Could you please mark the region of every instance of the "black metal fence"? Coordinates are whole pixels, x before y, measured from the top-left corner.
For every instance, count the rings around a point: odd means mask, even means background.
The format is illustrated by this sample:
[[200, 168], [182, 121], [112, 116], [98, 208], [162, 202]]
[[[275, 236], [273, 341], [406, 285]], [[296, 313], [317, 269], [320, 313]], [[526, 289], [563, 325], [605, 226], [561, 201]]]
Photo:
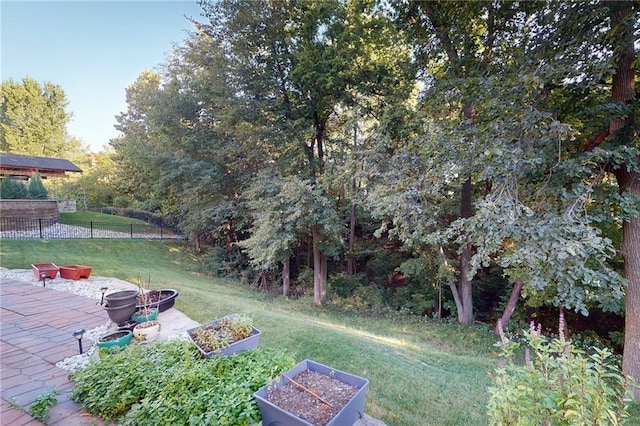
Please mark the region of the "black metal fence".
[[181, 237], [165, 227], [148, 224], [122, 224], [92, 221], [60, 221], [49, 219], [37, 219], [0, 217], [0, 239], [89, 239], [94, 238], [125, 239], [176, 239]]

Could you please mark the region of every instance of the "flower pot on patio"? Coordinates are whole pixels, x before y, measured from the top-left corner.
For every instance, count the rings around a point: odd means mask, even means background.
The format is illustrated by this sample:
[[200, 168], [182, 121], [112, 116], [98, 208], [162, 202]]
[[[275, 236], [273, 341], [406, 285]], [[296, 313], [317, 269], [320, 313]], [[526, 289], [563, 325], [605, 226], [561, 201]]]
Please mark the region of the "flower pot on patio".
[[261, 333], [258, 329], [252, 326], [250, 319], [236, 314], [232, 314], [222, 318], [214, 320], [196, 327], [187, 330], [188, 335], [204, 356], [208, 358], [214, 355], [230, 355], [258, 347]]
[[132, 320], [138, 323], [143, 323], [143, 322], [156, 320], [159, 312], [158, 309], [152, 308], [145, 308], [139, 309], [136, 306], [136, 312], [131, 316], [131, 320]]
[[133, 330], [133, 334], [135, 339], [141, 342], [150, 342], [154, 340], [160, 335], [161, 325], [159, 321], [146, 321], [135, 326]]
[[263, 387], [253, 393], [260, 410], [263, 426], [288, 425], [288, 426], [301, 425], [307, 426], [320, 425], [336, 426], [353, 424], [360, 418], [364, 417], [364, 406], [368, 380], [357, 376], [334, 369], [310, 360], [304, 360], [270, 384]]
[[59, 267], [53, 263], [49, 262], [50, 263], [41, 263], [31, 264], [34, 276], [37, 281], [41, 281], [43, 278], [43, 276], [49, 279], [54, 279], [58, 273]]
[[62, 278], [75, 280], [79, 280], [81, 278], [89, 278], [90, 274], [93, 268], [89, 266], [79, 265], [64, 265], [59, 268], [60, 276]]
[[122, 330], [110, 333], [109, 333], [99, 338], [96, 344], [100, 348], [105, 348], [118, 347], [122, 348], [128, 344], [131, 340], [133, 335], [131, 331]]
[[110, 303], [104, 306], [111, 321], [119, 325], [124, 323], [129, 320], [136, 310], [135, 301], [127, 305], [111, 306]]
[[[136, 298], [138, 294], [138, 290], [123, 290], [119, 291], [105, 295], [105, 299], [108, 305], [113, 308], [120, 306], [127, 306], [133, 304], [134, 306], [134, 310], [135, 312]], [[132, 312], [129, 317], [134, 313]]]
[[152, 290], [148, 292], [145, 296], [147, 300], [143, 303], [140, 299], [142, 298], [138, 296], [138, 302], [137, 309], [145, 308], [158, 308], [159, 312], [163, 312], [170, 308], [174, 306], [175, 300], [179, 294], [177, 290], [171, 289], [162, 289], [160, 290]]

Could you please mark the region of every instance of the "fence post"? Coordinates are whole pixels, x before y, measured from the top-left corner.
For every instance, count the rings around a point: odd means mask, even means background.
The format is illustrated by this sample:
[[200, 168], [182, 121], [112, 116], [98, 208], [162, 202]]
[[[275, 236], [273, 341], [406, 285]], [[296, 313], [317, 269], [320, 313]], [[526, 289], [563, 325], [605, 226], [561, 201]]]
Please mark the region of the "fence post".
[[40, 218], [38, 219], [39, 225], [39, 229], [40, 239], [43, 239], [42, 226], [42, 219]]
[[160, 238], [162, 241], [163, 237], [163, 228], [161, 224], [160, 229]]
[[133, 238], [133, 225], [131, 222], [130, 227], [130, 234], [132, 240]]
[[93, 239], [93, 221], [90, 221], [90, 238]]

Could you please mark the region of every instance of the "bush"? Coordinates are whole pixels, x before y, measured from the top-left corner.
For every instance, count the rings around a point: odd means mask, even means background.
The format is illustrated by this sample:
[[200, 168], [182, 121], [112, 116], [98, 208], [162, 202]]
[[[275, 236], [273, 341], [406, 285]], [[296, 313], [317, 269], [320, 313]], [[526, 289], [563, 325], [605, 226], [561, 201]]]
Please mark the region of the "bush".
[[295, 363], [291, 357], [280, 352], [258, 349], [244, 352], [233, 356], [216, 358], [203, 358], [192, 342], [168, 342], [146, 347], [138, 345], [128, 347], [123, 351], [111, 354], [91, 363], [84, 369], [71, 375], [76, 384], [71, 393], [72, 399], [81, 403], [88, 412], [122, 425], [187, 424], [245, 425], [258, 423], [260, 419], [259, 409], [253, 398], [253, 393], [273, 378], [292, 367]]
[[19, 182], [8, 176], [3, 176], [0, 180], [0, 197], [6, 199], [24, 199], [27, 195], [27, 191], [25, 186], [23, 183]]
[[47, 191], [43, 184], [41, 179], [39, 175], [37, 175], [31, 178], [30, 178], [27, 190], [27, 198], [32, 199], [47, 199]]
[[342, 273], [338, 273], [331, 276], [328, 281], [328, 286], [330, 290], [340, 297], [344, 298], [349, 297], [353, 294], [355, 290], [361, 286], [364, 276], [363, 274], [349, 275]]
[[593, 354], [586, 355], [562, 335], [564, 321], [562, 317], [559, 338], [549, 339], [540, 334], [540, 326], [536, 329], [532, 326], [526, 335], [529, 345], [525, 350], [525, 365], [516, 365], [512, 358], [520, 344], [508, 341], [500, 329], [501, 341], [498, 345], [502, 355], [508, 363], [495, 371], [489, 391], [488, 414], [493, 425], [538, 425], [542, 424], [565, 425], [603, 424], [612, 425], [623, 425], [627, 416], [630, 401], [629, 382], [622, 374], [610, 350], [593, 348]]

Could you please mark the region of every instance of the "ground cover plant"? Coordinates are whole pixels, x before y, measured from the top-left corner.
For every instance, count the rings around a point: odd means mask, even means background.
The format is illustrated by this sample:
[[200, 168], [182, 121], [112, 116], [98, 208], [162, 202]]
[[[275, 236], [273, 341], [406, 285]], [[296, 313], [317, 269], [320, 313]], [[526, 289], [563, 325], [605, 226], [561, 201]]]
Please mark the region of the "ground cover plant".
[[[203, 323], [235, 312], [248, 315], [262, 332], [260, 348], [284, 350], [298, 361], [307, 358], [370, 380], [365, 409], [368, 414], [392, 425], [483, 425], [489, 422], [486, 412], [491, 374], [499, 363], [494, 345], [497, 339], [488, 325], [462, 325], [454, 322], [436, 321], [421, 317], [398, 315], [367, 316], [333, 307], [313, 308], [310, 298], [284, 299], [257, 292], [236, 281], [219, 279], [209, 276], [185, 243], [176, 241], [120, 240], [48, 240], [26, 241], [2, 241], [0, 248], [0, 263], [1, 267], [28, 269], [31, 262], [38, 260], [92, 265], [96, 276], [111, 276], [135, 282], [138, 276], [150, 276], [157, 288], [175, 288], [181, 293], [174, 306], [198, 322]], [[640, 424], [640, 413], [634, 410], [629, 424]]]
[[149, 347], [131, 346], [118, 353], [103, 353], [99, 361], [91, 363], [88, 367], [72, 375], [75, 382], [71, 397], [82, 404], [88, 412], [123, 425], [160, 424], [193, 424], [246, 425], [257, 423], [260, 419], [258, 408], [253, 399], [253, 393], [268, 381], [295, 364], [293, 358], [280, 351], [258, 349], [244, 352], [231, 357], [203, 358], [190, 342], [175, 341], [167, 343], [159, 343]]

